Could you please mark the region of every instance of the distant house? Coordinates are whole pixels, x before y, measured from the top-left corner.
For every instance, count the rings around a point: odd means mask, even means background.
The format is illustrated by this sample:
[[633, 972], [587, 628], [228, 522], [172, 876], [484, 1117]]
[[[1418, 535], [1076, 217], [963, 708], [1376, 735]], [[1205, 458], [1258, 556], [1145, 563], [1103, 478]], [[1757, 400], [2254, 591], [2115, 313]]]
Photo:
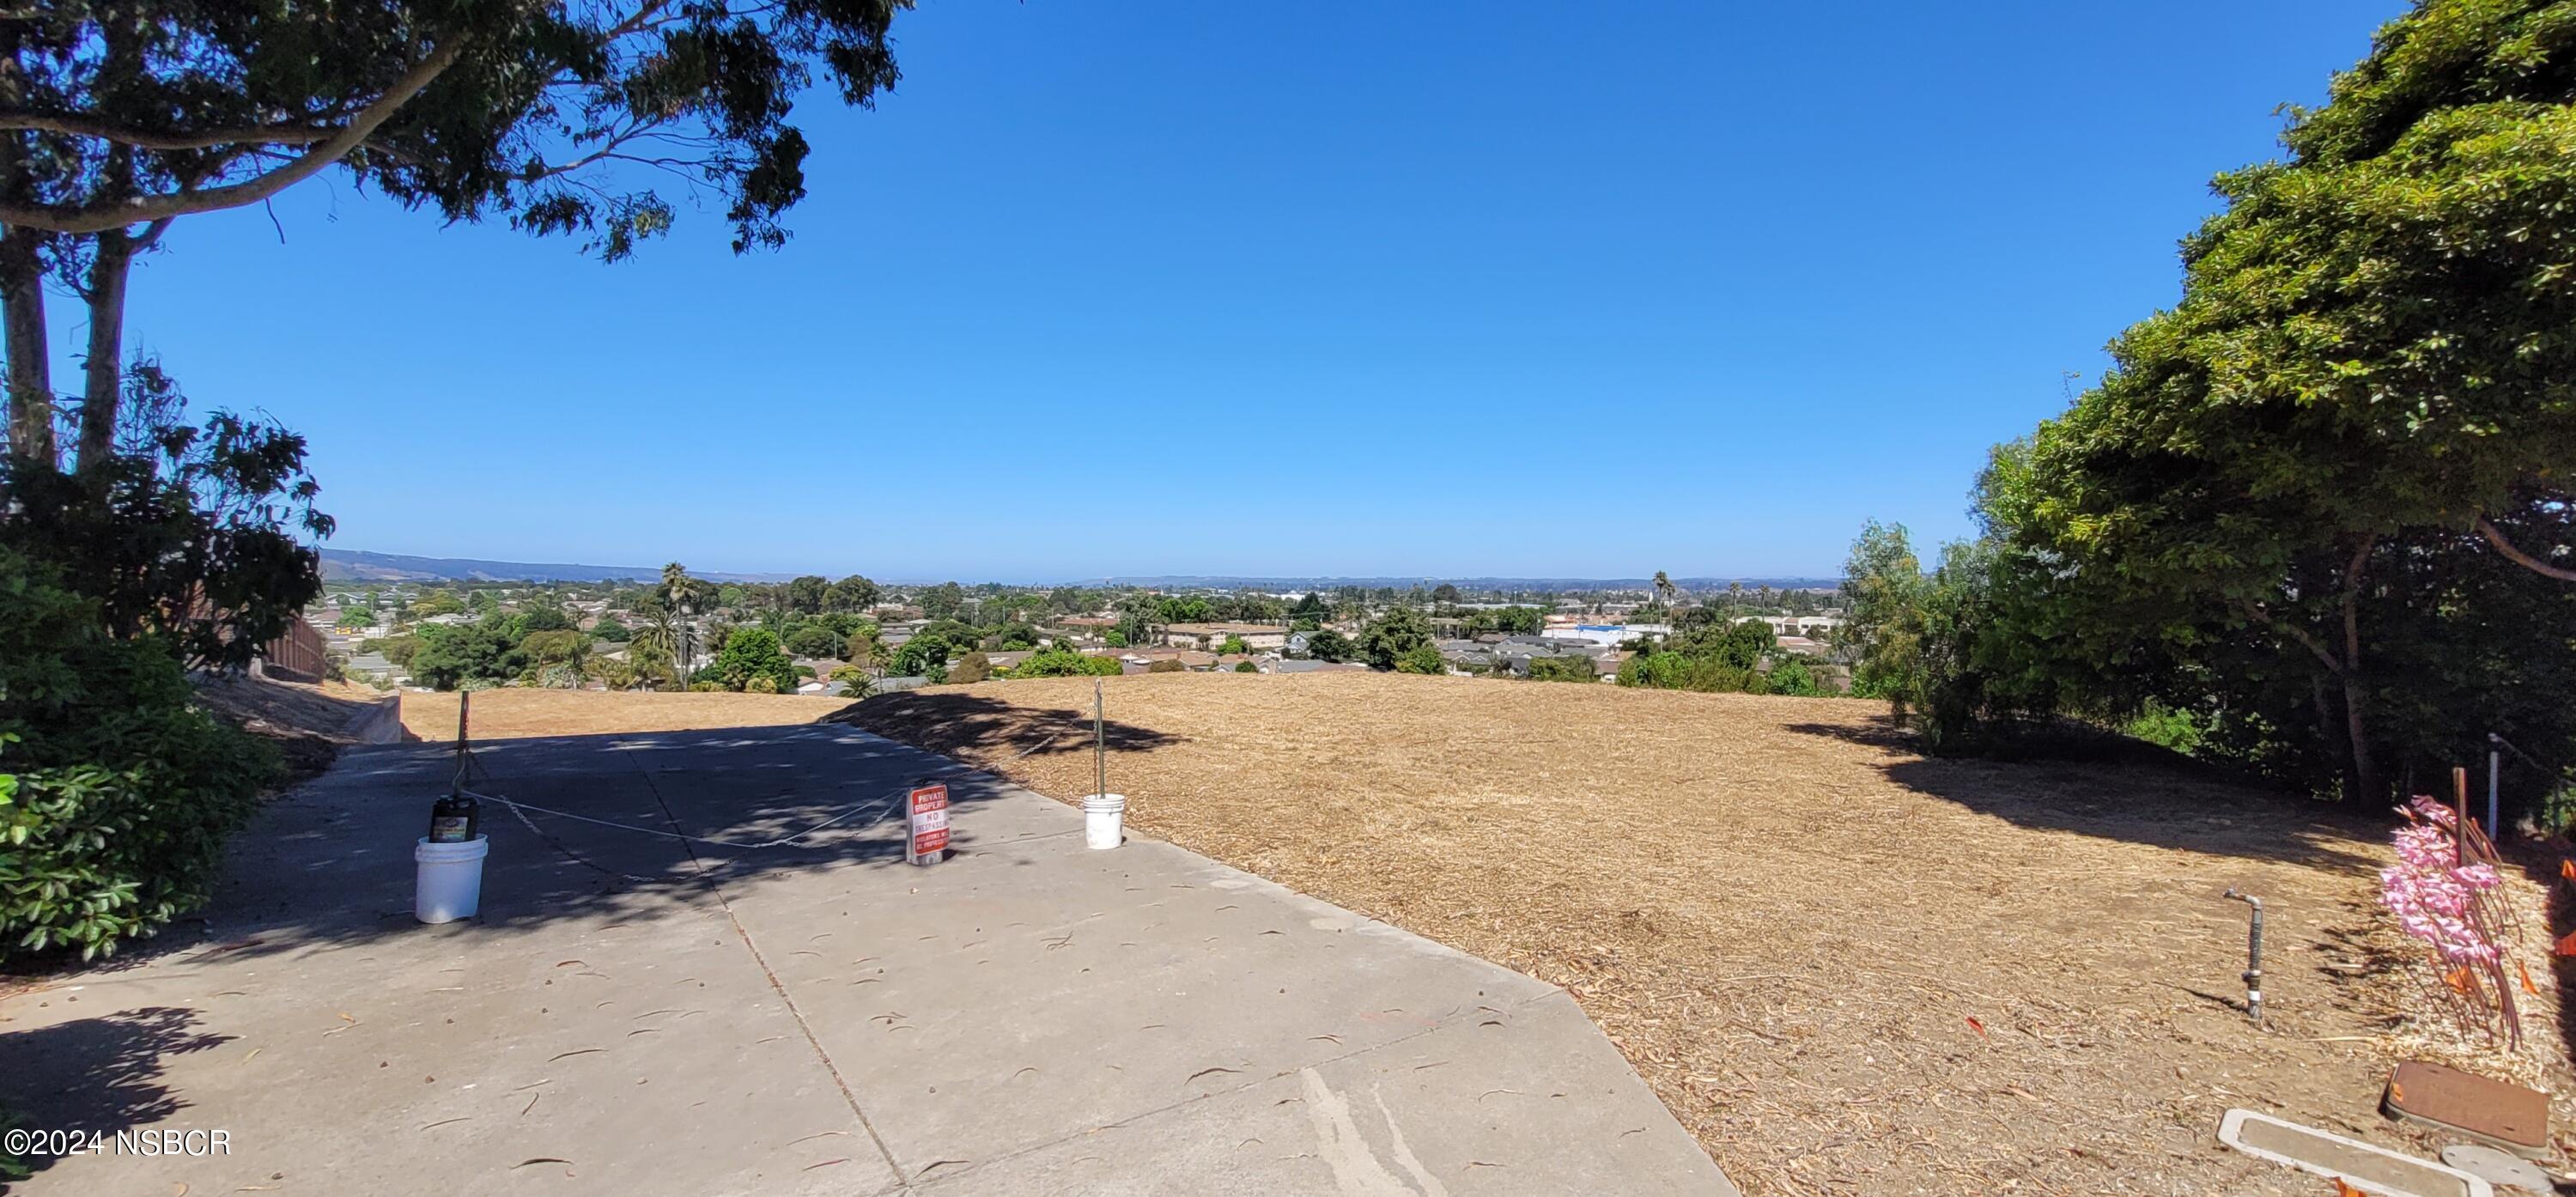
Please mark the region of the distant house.
[[1141, 672], [1160, 661], [1178, 661], [1189, 670], [1204, 670], [1214, 667], [1218, 659], [1213, 653], [1193, 649], [1164, 647], [1144, 647], [1107, 650], [1093, 655], [1114, 657], [1129, 667], [1128, 672]]
[[1435, 641], [1435, 647], [1446, 664], [1452, 669], [1471, 672], [1480, 672], [1492, 669], [1498, 660], [1494, 647], [1479, 640], [1463, 639]]
[[[1578, 657], [1593, 661], [1597, 672], [1601, 658], [1612, 654], [1602, 646], [1590, 641], [1559, 637], [1535, 636], [1511, 636], [1493, 647], [1495, 658], [1502, 668], [1515, 675], [1526, 676], [1529, 672], [1529, 662], [1535, 658], [1557, 658]], [[1615, 663], [1610, 666], [1610, 671], [1615, 672]]]
[[1206, 650], [1216, 648], [1229, 638], [1241, 638], [1247, 647], [1255, 650], [1284, 648], [1290, 635], [1289, 630], [1283, 626], [1245, 623], [1175, 623], [1164, 626], [1163, 637], [1166, 645]]
[[1006, 650], [986, 652], [986, 656], [992, 668], [998, 670], [1015, 668], [1034, 654], [1034, 650]]
[[1279, 674], [1296, 674], [1343, 671], [1366, 671], [1369, 667], [1356, 663], [1330, 662], [1311, 660], [1278, 659], [1270, 662], [1266, 671]]

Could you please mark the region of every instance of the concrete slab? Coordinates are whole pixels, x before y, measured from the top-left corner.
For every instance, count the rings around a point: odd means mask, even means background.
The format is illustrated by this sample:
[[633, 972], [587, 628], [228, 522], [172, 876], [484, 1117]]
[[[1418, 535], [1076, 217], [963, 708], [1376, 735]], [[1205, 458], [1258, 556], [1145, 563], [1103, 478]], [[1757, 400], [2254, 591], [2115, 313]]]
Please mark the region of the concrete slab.
[[2537, 1164], [2504, 1151], [2481, 1144], [2460, 1144], [2443, 1147], [2439, 1155], [2445, 1165], [2484, 1178], [2500, 1190], [2515, 1190], [2544, 1197], [2555, 1193], [2557, 1189], [2549, 1173]]
[[2218, 1137], [2220, 1142], [2257, 1158], [2337, 1180], [2345, 1186], [2376, 1197], [2495, 1197], [2492, 1185], [2482, 1177], [2329, 1132], [2244, 1109], [2230, 1109], [2223, 1117]]
[[236, 854], [233, 876], [191, 942], [0, 1004], [0, 1093], [40, 1128], [228, 1130], [230, 1156], [81, 1155], [51, 1162], [24, 1192], [481, 1191], [503, 1185], [646, 1193], [1252, 1193], [1422, 1194], [1496, 1192], [1734, 1193], [1733, 1188], [1562, 991], [1169, 846], [1138, 838], [1113, 853], [1084, 850], [1074, 809], [908, 748], [836, 726], [496, 743], [477, 753], [494, 792], [594, 818], [735, 842], [774, 839], [937, 775], [952, 787], [959, 855], [930, 869], [904, 865], [895, 824], [868, 811], [785, 849], [688, 843], [536, 815], [537, 832], [487, 808], [492, 848], [480, 921], [424, 929], [408, 919], [409, 847], [449, 766], [435, 747], [366, 748], [270, 810]]

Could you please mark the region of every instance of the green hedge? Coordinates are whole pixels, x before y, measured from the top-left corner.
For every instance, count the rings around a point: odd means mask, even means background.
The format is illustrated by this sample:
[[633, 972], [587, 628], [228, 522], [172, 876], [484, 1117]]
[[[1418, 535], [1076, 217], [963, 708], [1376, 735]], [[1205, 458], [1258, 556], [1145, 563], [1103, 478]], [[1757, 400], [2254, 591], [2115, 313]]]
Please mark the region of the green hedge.
[[194, 704], [192, 688], [175, 656], [157, 639], [118, 640], [106, 636], [92, 604], [20, 554], [0, 548], [0, 769], [0, 903], [0, 959], [24, 951], [77, 947], [84, 959], [112, 951], [120, 941], [146, 935], [202, 902], [221, 861], [225, 841], [247, 821], [263, 786], [280, 775], [279, 757], [269, 745], [215, 720]]

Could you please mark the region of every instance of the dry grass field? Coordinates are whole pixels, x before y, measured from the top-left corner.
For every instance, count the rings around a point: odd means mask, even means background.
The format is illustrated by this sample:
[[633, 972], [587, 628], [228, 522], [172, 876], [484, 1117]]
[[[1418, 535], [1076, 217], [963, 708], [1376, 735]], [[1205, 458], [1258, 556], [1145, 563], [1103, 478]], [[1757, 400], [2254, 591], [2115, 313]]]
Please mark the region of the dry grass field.
[[[2392, 1054], [2443, 1050], [2391, 1016], [2415, 982], [2374, 900], [2384, 821], [2221, 784], [2163, 763], [2109, 765], [1926, 760], [1886, 725], [1883, 704], [1389, 675], [1169, 675], [1107, 678], [1109, 788], [1128, 794], [1133, 827], [1567, 987], [1748, 1193], [2328, 1193], [2326, 1182], [2228, 1153], [2212, 1137], [2223, 1110], [2243, 1105], [2419, 1153], [2439, 1144], [2374, 1112]], [[1091, 790], [1090, 678], [951, 686], [866, 701], [852, 723], [998, 770], [1058, 799]], [[2523, 1056], [2485, 1066], [2569, 1091], [2553, 977], [2542, 976]], [[2231, 886], [2268, 903], [2267, 1029], [2251, 1028], [2241, 1006], [2246, 907], [2220, 897]], [[2516, 877], [2516, 900], [2541, 923], [2541, 886]]]
[[[474, 740], [713, 729], [812, 722], [849, 706], [846, 699], [811, 696], [722, 693], [636, 693], [505, 688], [476, 692], [471, 700], [470, 731]], [[423, 741], [452, 743], [457, 733], [458, 694], [403, 692], [401, 717], [406, 730]]]

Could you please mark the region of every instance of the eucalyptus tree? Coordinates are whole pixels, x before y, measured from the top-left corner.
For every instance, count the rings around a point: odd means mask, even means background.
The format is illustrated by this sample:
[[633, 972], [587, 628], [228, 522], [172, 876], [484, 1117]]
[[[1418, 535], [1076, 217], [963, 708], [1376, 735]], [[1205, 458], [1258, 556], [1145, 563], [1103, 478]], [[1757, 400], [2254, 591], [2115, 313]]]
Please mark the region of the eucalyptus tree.
[[889, 31], [903, 0], [46, 0], [0, 19], [0, 315], [5, 315], [11, 450], [25, 460], [56, 462], [42, 277], [50, 270], [87, 305], [88, 346], [77, 443], [81, 468], [109, 454], [117, 421], [128, 267], [180, 218], [261, 203], [326, 171], [451, 222], [499, 218], [534, 235], [581, 237], [585, 250], [613, 262], [672, 227], [683, 204], [721, 205], [737, 253], [784, 243], [783, 215], [805, 195], [806, 137], [791, 120], [795, 101], [821, 75], [847, 104], [866, 106], [898, 80]]

